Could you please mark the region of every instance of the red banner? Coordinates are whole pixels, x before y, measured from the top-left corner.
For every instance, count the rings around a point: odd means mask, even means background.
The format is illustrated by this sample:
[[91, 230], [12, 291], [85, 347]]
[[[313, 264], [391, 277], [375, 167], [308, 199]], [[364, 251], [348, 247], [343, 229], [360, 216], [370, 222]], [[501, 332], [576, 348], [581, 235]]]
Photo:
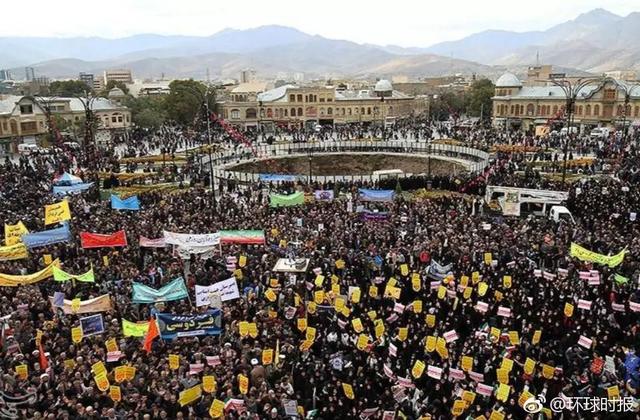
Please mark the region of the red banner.
[[111, 234], [101, 234], [85, 232], [80, 233], [81, 244], [82, 248], [118, 247], [122, 246], [123, 247], [127, 246], [127, 240], [125, 230], [121, 230]]

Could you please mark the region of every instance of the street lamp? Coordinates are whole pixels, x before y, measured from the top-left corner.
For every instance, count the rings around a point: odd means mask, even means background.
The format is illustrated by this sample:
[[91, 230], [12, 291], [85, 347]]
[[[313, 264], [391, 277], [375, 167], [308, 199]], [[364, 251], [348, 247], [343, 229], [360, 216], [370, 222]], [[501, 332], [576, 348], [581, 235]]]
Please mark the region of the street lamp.
[[573, 134], [571, 130], [573, 121], [575, 104], [578, 94], [587, 86], [596, 82], [602, 83], [603, 78], [599, 77], [597, 78], [580, 78], [572, 82], [572, 81], [565, 79], [556, 79], [552, 78], [551, 81], [554, 85], [561, 88], [565, 96], [565, 111], [567, 127], [567, 137], [564, 144], [563, 151], [564, 155], [563, 160], [562, 183], [565, 184], [568, 152], [568, 147]]
[[640, 84], [636, 83], [621, 83], [613, 78], [614, 83], [623, 91], [625, 96], [624, 98], [623, 119], [622, 117], [623, 129], [623, 136], [622, 140], [625, 141], [628, 133], [628, 128], [626, 123], [627, 111], [633, 91], [640, 86]]
[[212, 214], [215, 213], [216, 202], [215, 195], [215, 179], [213, 171], [213, 164], [211, 152], [212, 147], [211, 130], [211, 114], [209, 104], [212, 97], [215, 102], [215, 88], [213, 88], [209, 85], [205, 85], [205, 89], [204, 92], [191, 87], [179, 84], [176, 88], [192, 95], [201, 103], [201, 111], [206, 113], [207, 137], [207, 145], [209, 161], [210, 182], [212, 203]]

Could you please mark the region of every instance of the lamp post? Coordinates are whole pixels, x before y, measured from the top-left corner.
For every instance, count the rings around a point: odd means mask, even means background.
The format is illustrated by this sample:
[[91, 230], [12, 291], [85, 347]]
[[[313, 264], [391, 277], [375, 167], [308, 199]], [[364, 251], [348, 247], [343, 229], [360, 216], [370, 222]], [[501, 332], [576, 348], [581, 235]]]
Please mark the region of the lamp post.
[[564, 186], [566, 179], [566, 172], [568, 152], [568, 147], [573, 135], [571, 130], [573, 122], [575, 103], [579, 92], [587, 86], [596, 82], [602, 83], [603, 79], [601, 78], [580, 78], [574, 81], [572, 81], [565, 79], [553, 79], [552, 77], [551, 81], [554, 85], [561, 88], [565, 96], [565, 110], [567, 129], [567, 136], [563, 148], [563, 159], [562, 182]]
[[215, 194], [215, 177], [213, 171], [213, 162], [211, 152], [212, 147], [211, 128], [211, 114], [209, 104], [211, 100], [215, 101], [216, 94], [215, 89], [209, 85], [205, 85], [205, 89], [204, 92], [184, 85], [177, 85], [176, 88], [190, 94], [200, 102], [201, 106], [201, 112], [206, 113], [205, 117], [207, 130], [207, 144], [209, 163], [209, 169], [211, 193], [212, 205], [211, 212], [212, 210], [212, 215], [215, 214], [216, 201]]
[[633, 91], [640, 86], [640, 84], [634, 83], [631, 84], [627, 83], [621, 83], [615, 79], [614, 82], [617, 86], [619, 88], [623, 91], [624, 95], [624, 105], [622, 117], [623, 129], [623, 135], [622, 140], [625, 141], [628, 133], [628, 128], [626, 123], [627, 111]]

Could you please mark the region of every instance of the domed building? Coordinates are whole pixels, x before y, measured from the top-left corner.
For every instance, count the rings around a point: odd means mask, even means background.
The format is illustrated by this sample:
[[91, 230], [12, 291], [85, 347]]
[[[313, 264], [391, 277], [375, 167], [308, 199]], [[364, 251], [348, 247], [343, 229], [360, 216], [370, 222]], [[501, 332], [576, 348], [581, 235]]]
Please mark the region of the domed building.
[[379, 97], [391, 97], [393, 94], [393, 87], [390, 81], [389, 81], [385, 79], [380, 79], [382, 80], [377, 81], [374, 87], [374, 91], [376, 96]]

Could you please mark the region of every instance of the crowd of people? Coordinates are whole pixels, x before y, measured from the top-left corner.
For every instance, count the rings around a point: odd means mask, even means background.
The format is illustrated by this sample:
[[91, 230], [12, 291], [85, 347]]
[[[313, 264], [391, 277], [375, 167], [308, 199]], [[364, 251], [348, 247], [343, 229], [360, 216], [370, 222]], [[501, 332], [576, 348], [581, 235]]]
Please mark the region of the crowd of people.
[[[525, 419], [562, 415], [566, 418], [637, 418], [640, 387], [640, 223], [640, 189], [635, 181], [635, 151], [628, 149], [620, 178], [586, 178], [568, 187], [531, 171], [517, 174], [518, 160], [500, 153], [485, 174], [403, 179], [402, 191], [430, 188], [466, 193], [419, 199], [399, 192], [389, 201], [369, 202], [358, 188], [398, 189], [395, 183], [270, 184], [238, 185], [220, 183], [215, 198], [198, 182], [169, 194], [151, 190], [139, 195], [140, 211], [113, 210], [111, 202], [99, 200], [94, 187], [69, 197], [71, 240], [29, 249], [28, 257], [0, 262], [0, 275], [27, 275], [45, 269], [48, 260], [58, 261], [63, 271], [77, 275], [93, 269], [95, 282], [55, 281], [51, 278], [15, 287], [1, 286], [0, 313], [2, 328], [0, 412], [19, 418], [50, 419], [206, 419], [220, 413], [211, 407], [221, 402], [222, 417], [230, 419], [339, 418], [404, 419], [446, 418]], [[84, 177], [83, 158], [63, 154], [6, 160], [0, 170], [1, 223], [9, 226], [22, 222], [31, 233], [57, 227], [44, 224], [44, 206], [62, 200], [50, 193], [54, 176], [70, 169]], [[126, 336], [122, 322], [153, 322], [157, 314], [191, 315], [208, 313], [209, 306], [196, 306], [195, 287], [216, 284], [234, 277], [240, 296], [221, 303], [221, 334], [151, 340], [151, 327], [140, 336]], [[576, 223], [555, 222], [546, 218], [498, 216], [475, 209], [487, 183], [569, 191], [567, 203]], [[98, 168], [107, 171], [121, 168], [118, 158], [159, 152], [176, 153], [187, 147], [205, 144], [203, 132], [189, 137], [176, 127], [152, 135], [123, 139], [120, 146], [101, 152]], [[264, 231], [265, 244], [224, 244], [205, 254], [182, 255], [170, 246], [148, 248], [141, 243], [141, 237], [161, 239], [165, 231], [194, 235], [244, 229]], [[104, 332], [74, 340], [73, 331], [88, 314], [63, 311], [49, 300], [61, 291], [68, 301], [84, 302], [108, 294], [111, 305], [96, 312], [104, 317]], [[189, 296], [147, 304], [132, 302], [134, 283], [157, 289], [182, 276]], [[332, 199], [271, 208], [270, 195], [333, 190]], [[125, 230], [125, 247], [87, 248], [81, 243], [80, 232], [108, 234]], [[625, 252], [622, 262], [605, 264], [569, 253], [573, 242], [603, 257]], [[306, 270], [286, 274], [273, 268], [280, 259], [309, 260]], [[184, 405], [180, 394], [202, 383], [207, 376], [215, 376], [215, 384]], [[571, 406], [577, 400], [619, 398], [625, 405]], [[176, 170], [187, 179], [207, 178], [195, 161]], [[119, 386], [120, 399], [96, 381], [96, 365], [104, 365], [109, 386]], [[430, 128], [405, 125], [397, 129], [430, 138]], [[476, 144], [491, 144], [489, 130], [473, 134]], [[115, 371], [120, 365], [136, 368], [125, 380]], [[107, 343], [115, 342], [120, 357], [109, 357]], [[216, 131], [220, 147], [230, 147], [231, 141]], [[255, 324], [255, 334], [246, 334], [244, 322]]]

